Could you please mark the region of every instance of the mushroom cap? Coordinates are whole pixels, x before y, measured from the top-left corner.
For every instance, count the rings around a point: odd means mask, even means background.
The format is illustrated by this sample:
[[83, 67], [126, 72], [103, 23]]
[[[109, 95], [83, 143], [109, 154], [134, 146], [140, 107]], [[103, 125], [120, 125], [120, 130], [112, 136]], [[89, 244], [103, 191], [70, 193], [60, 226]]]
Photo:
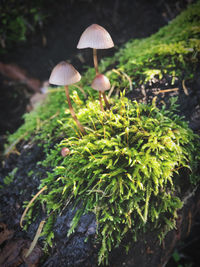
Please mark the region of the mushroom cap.
[[64, 146], [61, 150], [61, 155], [64, 157], [68, 155], [69, 155], [70, 151], [69, 148], [65, 147]]
[[110, 89], [110, 85], [111, 87], [109, 79], [104, 75], [102, 74], [100, 74], [96, 76], [92, 83], [91, 87], [96, 90], [99, 91], [103, 92]]
[[81, 80], [81, 76], [77, 70], [70, 64], [64, 61], [62, 61], [54, 67], [52, 71], [50, 76], [49, 81], [50, 84], [59, 85], [63, 86], [64, 85], [68, 85], [73, 84]]
[[80, 38], [79, 42], [77, 46], [78, 49], [86, 48], [105, 49], [110, 48], [114, 46], [114, 44], [110, 35], [104, 28], [96, 24], [93, 24], [87, 28], [86, 29], [82, 34]]

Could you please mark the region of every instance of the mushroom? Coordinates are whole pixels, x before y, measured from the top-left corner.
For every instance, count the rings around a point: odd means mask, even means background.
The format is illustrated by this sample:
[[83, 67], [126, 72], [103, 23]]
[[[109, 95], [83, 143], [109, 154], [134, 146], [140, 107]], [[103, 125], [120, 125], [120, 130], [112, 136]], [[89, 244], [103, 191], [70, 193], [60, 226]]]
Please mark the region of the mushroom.
[[[91, 87], [96, 90], [102, 93], [107, 107], [110, 108], [110, 106], [107, 100], [105, 93], [105, 91], [110, 89], [110, 82], [108, 78], [104, 75], [102, 74], [98, 74], [93, 81]], [[102, 104], [101, 102], [100, 100], [100, 104]], [[102, 110], [102, 107], [101, 108]]]
[[65, 91], [67, 99], [70, 112], [72, 116], [78, 127], [82, 133], [83, 134], [85, 134], [85, 130], [78, 119], [72, 106], [70, 98], [69, 93], [68, 85], [73, 84], [80, 81], [81, 77], [81, 76], [77, 70], [70, 64], [64, 61], [62, 61], [54, 67], [52, 71], [49, 79], [49, 83], [55, 85], [65, 86]]
[[[99, 73], [98, 66], [97, 53], [97, 49], [106, 49], [110, 48], [114, 46], [114, 44], [110, 35], [104, 28], [99, 25], [95, 24], [93, 24], [87, 28], [86, 29], [82, 34], [78, 43], [77, 47], [78, 49], [87, 48], [93, 48], [93, 58], [95, 70], [97, 76]], [[106, 104], [107, 108], [109, 108], [108, 101], [106, 97], [104, 92], [102, 92]], [[100, 103], [101, 107], [103, 107], [101, 101], [101, 91], [99, 91], [99, 95]]]
[[64, 146], [61, 150], [61, 154], [64, 158], [65, 157], [68, 155], [69, 155], [70, 151], [69, 148], [65, 147]]

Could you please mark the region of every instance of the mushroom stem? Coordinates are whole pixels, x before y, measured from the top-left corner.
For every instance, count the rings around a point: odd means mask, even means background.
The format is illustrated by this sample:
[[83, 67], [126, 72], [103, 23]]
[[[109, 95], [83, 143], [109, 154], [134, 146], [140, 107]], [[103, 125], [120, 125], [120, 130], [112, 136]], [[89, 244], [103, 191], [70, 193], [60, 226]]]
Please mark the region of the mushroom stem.
[[78, 127], [82, 133], [83, 134], [85, 135], [86, 133], [84, 127], [83, 127], [78, 119], [72, 106], [69, 94], [69, 90], [67, 84], [65, 87], [65, 91], [67, 99], [70, 112], [72, 116], [72, 117], [76, 123]]
[[[102, 102], [102, 98], [101, 96], [102, 94], [106, 105], [107, 110], [108, 109], [110, 109], [110, 106], [105, 94], [105, 92], [103, 92], [99, 91], [99, 95], [100, 107], [103, 112], [104, 110]], [[97, 76], [99, 74], [98, 65], [97, 53], [97, 49], [93, 48], [93, 57], [94, 65], [96, 73]]]
[[106, 107], [109, 111], [110, 107], [110, 106], [107, 98], [105, 92], [102, 92], [103, 97], [106, 105]]
[[97, 49], [93, 48], [93, 57], [94, 65], [96, 73], [97, 76], [99, 74], [98, 67], [97, 51]]
[[99, 96], [100, 108], [102, 112], [105, 112], [102, 101], [102, 94], [99, 90]]
[[[98, 65], [97, 53], [97, 49], [93, 48], [93, 56], [94, 66], [96, 73], [97, 76], [99, 74]], [[105, 112], [104, 111], [102, 100], [102, 95], [101, 97], [102, 94], [100, 90], [99, 93], [99, 98], [101, 111]]]

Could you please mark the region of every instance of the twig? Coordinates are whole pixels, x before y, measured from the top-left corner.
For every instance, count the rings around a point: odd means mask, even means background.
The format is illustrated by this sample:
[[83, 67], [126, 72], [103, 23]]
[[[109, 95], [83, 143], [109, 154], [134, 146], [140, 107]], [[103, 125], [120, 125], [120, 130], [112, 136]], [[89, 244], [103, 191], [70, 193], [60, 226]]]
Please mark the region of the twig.
[[25, 255], [25, 258], [27, 258], [31, 253], [36, 245], [41, 232], [45, 223], [45, 220], [41, 221], [38, 228], [35, 236], [30, 246], [30, 247]]
[[130, 89], [131, 92], [133, 90], [132, 81], [130, 77], [125, 73], [121, 71], [124, 76], [125, 76], [129, 83]]
[[155, 94], [165, 93], [174, 91], [178, 91], [180, 89], [178, 88], [171, 88], [173, 89], [169, 89], [161, 90], [157, 92], [152, 92]]
[[141, 91], [144, 97], [146, 97], [146, 93], [144, 85], [141, 86]]
[[185, 84], [185, 80], [183, 80], [182, 83], [182, 85], [185, 95], [189, 95], [188, 90]]
[[23, 225], [22, 225], [24, 218], [27, 213], [27, 212], [31, 205], [34, 201], [43, 191], [47, 189], [47, 186], [44, 186], [31, 200], [28, 204], [25, 210], [22, 215], [20, 221], [20, 225], [22, 229], [23, 227]]
[[121, 71], [121, 74], [119, 70], [113, 69], [111, 70], [120, 76], [123, 77], [124, 77], [128, 80], [130, 89], [131, 92], [133, 90], [132, 81], [131, 79], [125, 72]]
[[114, 69], [112, 69], [112, 71], [120, 76], [122, 76], [120, 72], [118, 70]]
[[115, 87], [115, 83], [114, 83], [109, 91], [108, 96], [109, 99], [110, 97], [113, 92]]

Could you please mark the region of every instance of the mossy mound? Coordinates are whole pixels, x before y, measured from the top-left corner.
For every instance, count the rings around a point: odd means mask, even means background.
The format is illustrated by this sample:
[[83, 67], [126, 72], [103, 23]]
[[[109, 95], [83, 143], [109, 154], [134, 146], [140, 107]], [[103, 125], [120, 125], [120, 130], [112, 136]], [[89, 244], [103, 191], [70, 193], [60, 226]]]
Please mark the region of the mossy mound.
[[[136, 239], [139, 233], [151, 229], [158, 229], [161, 237], [170, 229], [174, 228], [177, 211], [182, 205], [180, 196], [185, 192], [179, 174], [182, 169], [185, 173], [184, 185], [188, 186], [198, 183], [199, 177], [196, 173], [200, 156], [199, 151], [199, 139], [189, 128], [186, 122], [181, 118], [173, 113], [175, 109], [174, 99], [169, 111], [165, 106], [159, 110], [156, 106], [155, 101], [149, 105], [136, 102], [131, 103], [123, 94], [118, 98], [110, 99], [112, 109], [105, 112], [100, 112], [99, 103], [95, 100], [96, 94], [89, 86], [95, 74], [91, 67], [85, 74], [77, 91], [71, 85], [71, 93], [76, 109], [78, 118], [88, 132], [85, 136], [81, 135], [66, 109], [64, 90], [61, 88], [49, 90], [49, 96], [45, 104], [39, 107], [32, 113], [25, 115], [25, 123], [15, 134], [10, 136], [7, 152], [11, 150], [21, 138], [28, 139], [32, 136], [34, 141], [40, 142], [45, 147], [46, 159], [41, 165], [52, 168], [45, 179], [41, 180], [41, 187], [47, 186], [48, 194], [40, 195], [39, 200], [46, 205], [46, 212], [49, 216], [44, 231], [48, 242], [51, 243], [53, 237], [52, 226], [54, 219], [68, 204], [80, 207], [71, 223], [70, 235], [76, 227], [82, 214], [91, 211], [95, 213], [98, 226], [98, 235], [101, 246], [99, 254], [99, 263], [108, 258], [108, 253], [113, 247], [118, 246], [128, 232]], [[172, 77], [172, 84], [175, 77], [182, 79], [192, 78], [197, 68], [200, 49], [200, 2], [198, 2], [157, 33], [146, 39], [131, 41], [112, 58], [101, 61], [100, 72], [106, 72], [112, 83], [120, 91], [128, 92], [131, 88], [148, 82], [157, 75], [160, 79], [166, 74]], [[63, 158], [60, 154], [61, 147], [66, 147], [70, 150], [70, 154]], [[82, 89], [89, 95], [89, 99], [85, 101]], [[32, 209], [30, 209], [27, 217], [31, 218]]]
[[[54, 218], [65, 208], [72, 203], [74, 207], [79, 207], [73, 220], [68, 235], [72, 233], [78, 224], [81, 216], [90, 212], [96, 213], [97, 231], [101, 246], [99, 254], [99, 263], [108, 259], [108, 252], [120, 244], [126, 234], [131, 234], [133, 240], [137, 240], [138, 232], [158, 230], [162, 239], [167, 231], [174, 228], [178, 209], [182, 207], [182, 200], [178, 197], [176, 185], [180, 183], [176, 177], [180, 169], [185, 169], [184, 184], [196, 183], [199, 178], [196, 174], [197, 163], [200, 158], [198, 137], [194, 135], [185, 122], [171, 112], [164, 109], [160, 110], [154, 105], [139, 104], [136, 102], [132, 103], [126, 98], [122, 97], [113, 103], [111, 110], [104, 113], [100, 111], [98, 101], [87, 102], [86, 107], [79, 110], [78, 116], [87, 131], [86, 135], [78, 137], [66, 129], [74, 124], [71, 119], [63, 125], [68, 137], [63, 139], [51, 152], [43, 164], [54, 167], [54, 171], [49, 173], [47, 178], [42, 180], [41, 187], [47, 186], [48, 192], [40, 197], [41, 202], [46, 204], [47, 211], [50, 216], [44, 229], [44, 233], [49, 241], [53, 236], [49, 226]], [[67, 147], [70, 153], [63, 158], [60, 153], [62, 147]], [[193, 175], [189, 175], [190, 171]]]

